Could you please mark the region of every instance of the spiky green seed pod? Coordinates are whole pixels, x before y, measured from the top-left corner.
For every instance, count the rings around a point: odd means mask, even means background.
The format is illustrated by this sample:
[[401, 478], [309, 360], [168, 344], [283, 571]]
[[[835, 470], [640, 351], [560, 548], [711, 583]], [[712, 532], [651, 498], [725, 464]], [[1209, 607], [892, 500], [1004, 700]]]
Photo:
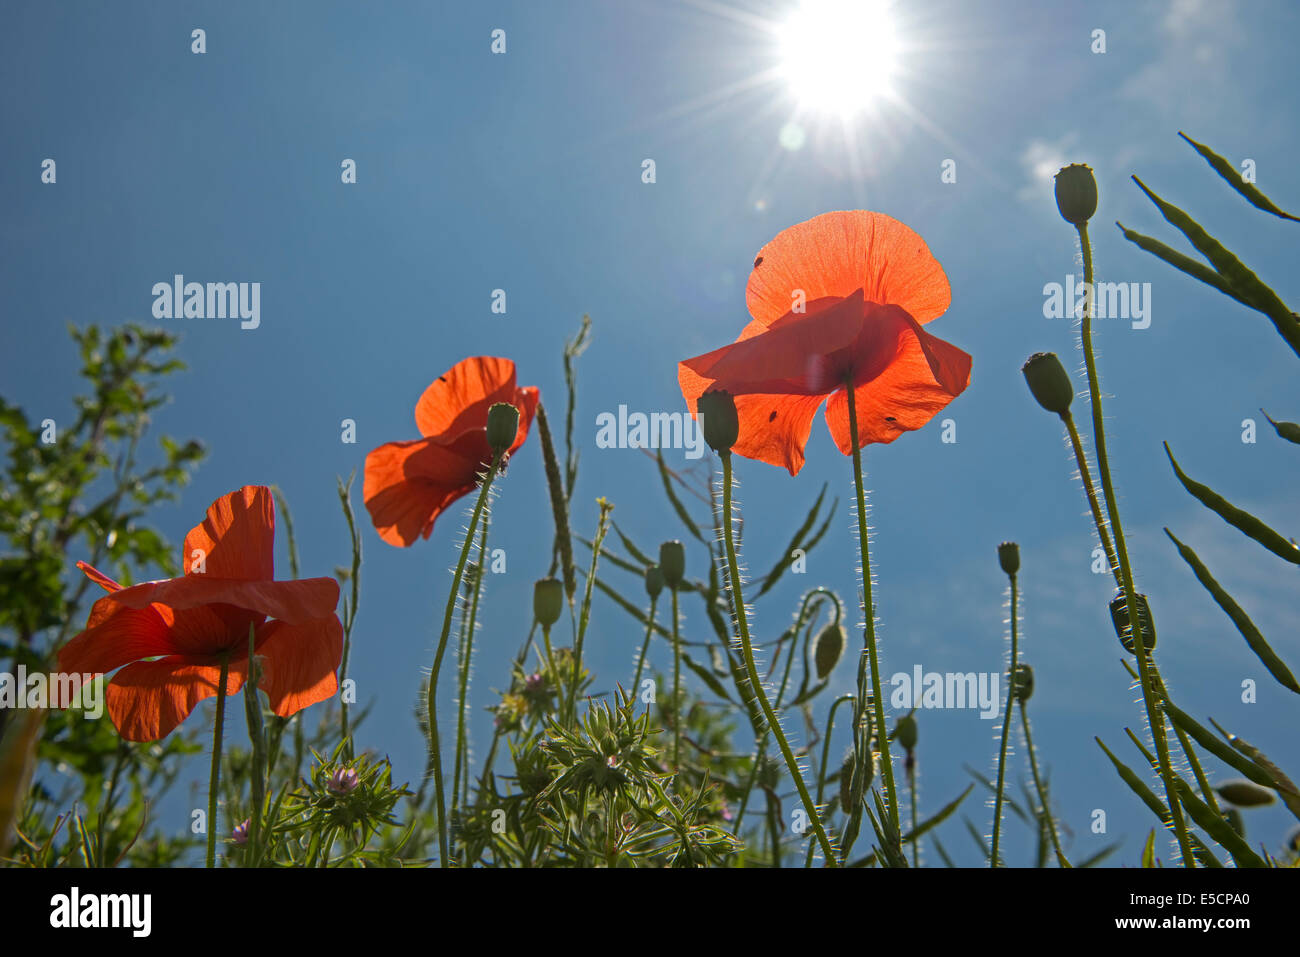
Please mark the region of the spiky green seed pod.
[[1013, 542], [1003, 542], [998, 547], [997, 552], [1000, 565], [1005, 574], [1009, 576], [1014, 576], [1018, 573], [1020, 566], [1020, 556], [1018, 544]]
[[701, 425], [706, 443], [716, 452], [720, 454], [730, 451], [738, 439], [739, 428], [738, 413], [733, 396], [724, 390], [706, 392], [698, 399], [697, 410], [701, 417]]
[[665, 582], [669, 588], [676, 589], [683, 582], [685, 567], [685, 553], [683, 544], [678, 539], [662, 543], [660, 547], [659, 566]]
[[1238, 807], [1254, 807], [1272, 805], [1275, 800], [1275, 792], [1271, 789], [1260, 786], [1245, 779], [1234, 779], [1217, 786], [1216, 791], [1225, 801]]
[[1031, 698], [1034, 688], [1034, 674], [1031, 666], [1024, 663], [1017, 664], [1012, 676], [1012, 691], [1020, 702], [1025, 703]]
[[536, 581], [534, 589], [534, 614], [537, 621], [545, 628], [551, 627], [561, 616], [564, 599], [564, 584], [553, 576]]
[[918, 736], [918, 730], [917, 723], [913, 715], [909, 714], [899, 718], [896, 724], [895, 737], [905, 750], [911, 751], [916, 747]]
[[645, 587], [647, 594], [652, 600], [657, 598], [662, 591], [665, 585], [664, 574], [658, 565], [651, 565], [646, 569], [645, 578]]
[[489, 409], [486, 428], [488, 445], [494, 453], [506, 452], [514, 443], [519, 429], [520, 413], [516, 407], [508, 403], [496, 403]]
[[1022, 367], [1022, 372], [1034, 398], [1043, 408], [1060, 416], [1065, 416], [1069, 411], [1075, 392], [1071, 379], [1055, 353], [1041, 352], [1030, 356]]
[[825, 680], [831, 673], [841, 657], [846, 643], [846, 636], [843, 628], [839, 623], [829, 624], [820, 632], [815, 641], [813, 655], [817, 680]]
[[1055, 197], [1059, 212], [1066, 221], [1076, 226], [1083, 226], [1096, 211], [1098, 203], [1098, 189], [1092, 169], [1085, 164], [1072, 164], [1061, 169], [1055, 176]]
[[[1136, 655], [1136, 649], [1131, 624], [1123, 593], [1112, 600], [1109, 606], [1114, 628], [1123, 646], [1128, 653]], [[1143, 638], [1143, 645], [1148, 652], [1156, 647], [1157, 635], [1153, 623], [1147, 596], [1138, 593], [1135, 597]]]

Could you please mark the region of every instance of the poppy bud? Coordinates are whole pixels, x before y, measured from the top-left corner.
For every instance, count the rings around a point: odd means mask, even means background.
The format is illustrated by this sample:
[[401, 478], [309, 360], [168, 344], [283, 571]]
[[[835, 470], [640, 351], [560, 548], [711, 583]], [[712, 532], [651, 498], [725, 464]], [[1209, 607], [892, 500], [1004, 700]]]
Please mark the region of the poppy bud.
[[895, 733], [896, 740], [909, 752], [915, 748], [918, 740], [918, 728], [915, 718], [910, 714], [899, 718], [896, 724]]
[[1032, 695], [1034, 688], [1034, 674], [1031, 666], [1024, 663], [1018, 663], [1011, 675], [1012, 692], [1022, 704], [1027, 702]]
[[[1123, 646], [1130, 654], [1136, 654], [1131, 623], [1124, 595], [1121, 593], [1112, 600], [1109, 606], [1113, 624]], [[1148, 652], [1155, 648], [1156, 642], [1156, 632], [1153, 625], [1148, 601], [1145, 595], [1138, 593], [1135, 597], [1143, 639], [1143, 645]]]
[[1002, 569], [1008, 576], [1015, 576], [1018, 572], [1020, 565], [1019, 544], [1012, 542], [1004, 542], [999, 545], [997, 550], [999, 562]]
[[646, 569], [645, 576], [645, 588], [648, 595], [652, 600], [657, 598], [661, 592], [665, 584], [664, 574], [658, 565], [651, 565]]
[[837, 622], [826, 626], [817, 637], [814, 647], [814, 659], [816, 674], [819, 681], [827, 678], [839, 661], [845, 646], [846, 640], [844, 629]]
[[238, 845], [244, 845], [248, 842], [251, 823], [251, 819], [246, 819], [235, 827], [232, 833], [232, 842]]
[[664, 581], [670, 588], [676, 590], [683, 580], [685, 568], [685, 554], [683, 544], [677, 539], [660, 544], [659, 565]]
[[488, 444], [494, 453], [506, 452], [514, 443], [519, 429], [520, 413], [516, 407], [508, 403], [495, 403], [488, 411], [486, 431]]
[[536, 581], [534, 588], [534, 615], [539, 624], [544, 628], [549, 628], [559, 619], [562, 612], [564, 596], [563, 584], [559, 579], [551, 577]]
[[1079, 226], [1085, 225], [1097, 209], [1098, 199], [1097, 185], [1091, 168], [1085, 164], [1072, 164], [1061, 169], [1055, 176], [1055, 196], [1058, 208], [1063, 218], [1072, 225]]
[[359, 776], [354, 768], [337, 768], [332, 774], [326, 786], [327, 792], [339, 797], [346, 796], [356, 789], [359, 784]]
[[698, 400], [697, 409], [701, 419], [701, 426], [706, 443], [718, 454], [729, 452], [738, 439], [739, 429], [738, 414], [733, 396], [728, 392], [719, 390], [704, 393]]
[[1221, 797], [1229, 803], [1240, 807], [1253, 807], [1274, 804], [1275, 796], [1271, 789], [1262, 787], [1244, 779], [1233, 779], [1218, 786], [1216, 790]]
[[1064, 417], [1068, 412], [1074, 396], [1074, 388], [1069, 376], [1057, 356], [1052, 352], [1032, 354], [1022, 367], [1022, 372], [1035, 399], [1044, 409]]

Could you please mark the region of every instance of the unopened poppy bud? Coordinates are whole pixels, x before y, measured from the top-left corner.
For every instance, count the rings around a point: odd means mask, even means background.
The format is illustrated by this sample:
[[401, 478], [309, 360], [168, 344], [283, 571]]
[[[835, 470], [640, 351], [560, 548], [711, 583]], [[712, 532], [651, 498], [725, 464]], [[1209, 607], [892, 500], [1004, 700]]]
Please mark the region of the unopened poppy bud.
[[909, 714], [898, 719], [895, 732], [896, 740], [908, 751], [913, 750], [916, 746], [918, 738], [918, 727], [915, 718]]
[[520, 417], [519, 409], [508, 403], [495, 403], [488, 411], [486, 431], [488, 444], [495, 454], [509, 450], [514, 443], [518, 432]]
[[844, 630], [837, 622], [826, 626], [817, 637], [814, 647], [814, 660], [817, 678], [819, 681], [827, 678], [840, 659], [846, 643], [846, 638]]
[[248, 842], [251, 823], [251, 819], [246, 819], [235, 827], [232, 833], [232, 842], [238, 845], [244, 845]]
[[669, 588], [675, 589], [683, 582], [685, 567], [685, 553], [683, 544], [677, 539], [660, 544], [659, 566], [664, 580]]
[[645, 576], [645, 588], [648, 595], [651, 599], [656, 599], [661, 592], [665, 585], [664, 574], [658, 565], [651, 565], [646, 569]]
[[1045, 352], [1031, 355], [1022, 367], [1022, 372], [1035, 399], [1046, 410], [1062, 416], [1067, 414], [1074, 396], [1074, 388], [1069, 376], [1055, 353]]
[[560, 617], [563, 609], [564, 595], [563, 583], [559, 579], [551, 577], [536, 581], [534, 589], [534, 614], [537, 621], [544, 628], [550, 628]]
[[[1126, 651], [1135, 655], [1136, 651], [1131, 622], [1123, 593], [1112, 600], [1109, 606], [1113, 624], [1117, 635]], [[1144, 648], [1149, 652], [1155, 647], [1157, 640], [1147, 596], [1140, 594], [1134, 596], [1141, 628]]]
[[730, 451], [738, 439], [739, 429], [738, 414], [733, 396], [728, 392], [720, 390], [705, 393], [698, 399], [697, 409], [701, 419], [701, 426], [706, 443], [715, 451], [721, 454]]
[[333, 795], [341, 797], [349, 794], [358, 787], [360, 779], [356, 770], [349, 767], [337, 768], [331, 775], [326, 786], [327, 790]]
[[1002, 569], [1008, 576], [1016, 576], [1020, 567], [1020, 557], [1018, 544], [1014, 542], [1004, 542], [999, 545], [997, 550], [999, 562]]
[[1240, 807], [1253, 807], [1269, 805], [1275, 802], [1275, 795], [1271, 789], [1263, 787], [1244, 779], [1233, 779], [1218, 786], [1216, 790], [1221, 797], [1229, 803]]
[[1096, 181], [1091, 168], [1085, 164], [1072, 164], [1061, 169], [1055, 176], [1055, 196], [1059, 212], [1065, 220], [1075, 226], [1084, 225], [1096, 211], [1098, 203], [1098, 193]]
[[1021, 703], [1025, 703], [1031, 698], [1034, 688], [1034, 675], [1032, 667], [1028, 664], [1018, 662], [1012, 674], [1012, 691]]

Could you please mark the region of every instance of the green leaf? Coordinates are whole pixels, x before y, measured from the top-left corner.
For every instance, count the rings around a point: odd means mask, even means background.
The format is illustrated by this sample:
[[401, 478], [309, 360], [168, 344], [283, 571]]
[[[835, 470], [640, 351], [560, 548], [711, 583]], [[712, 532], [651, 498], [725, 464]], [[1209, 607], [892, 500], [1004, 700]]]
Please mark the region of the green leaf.
[[660, 450], [656, 450], [656, 460], [663, 485], [668, 498], [679, 518], [693, 537], [703, 543], [707, 543], [696, 523], [694, 522], [673, 488], [674, 475], [667, 467]]
[[1280, 437], [1293, 443], [1300, 444], [1300, 424], [1287, 421], [1274, 421], [1262, 408], [1261, 411]]
[[[976, 785], [972, 783], [955, 799], [903, 836], [901, 840], [902, 844], [907, 844], [917, 840], [942, 823], [954, 813]], [[852, 863], [851, 867], [869, 866], [875, 862], [878, 855], [874, 852], [865, 857]]]
[[1274, 783], [1266, 773], [1184, 712], [1165, 697], [1163, 701], [1163, 709], [1173, 723], [1183, 730], [1208, 751], [1256, 783], [1262, 786], [1273, 787]]
[[1300, 222], [1300, 218], [1287, 213], [1277, 206], [1252, 183], [1244, 181], [1240, 171], [1225, 159], [1204, 145], [1193, 140], [1180, 131], [1179, 135], [1194, 148], [1225, 181], [1257, 208], [1284, 219]]
[[681, 656], [683, 663], [704, 682], [714, 694], [731, 704], [735, 703], [717, 677], [708, 669], [696, 662], [684, 651]]
[[657, 563], [645, 555], [635, 544], [632, 540], [621, 531], [616, 522], [610, 522], [619, 538], [625, 550], [637, 561], [647, 568]]
[[1278, 556], [1294, 564], [1300, 565], [1300, 549], [1280, 534], [1251, 514], [1233, 505], [1209, 487], [1189, 478], [1180, 467], [1166, 442], [1164, 448], [1179, 480], [1188, 492], [1230, 524]]
[[1199, 799], [1188, 783], [1180, 778], [1176, 778], [1174, 782], [1179, 801], [1198, 825], [1227, 850], [1239, 867], [1266, 867], [1265, 863], [1236, 832], [1223, 817]]
[[1118, 841], [1104, 847], [1075, 866], [1079, 868], [1089, 868], [1097, 865], [1116, 851], [1121, 846]]
[[1192, 569], [1198, 579], [1233, 622], [1248, 644], [1276, 680], [1286, 688], [1300, 695], [1300, 684], [1286, 665], [1276, 654], [1245, 612], [1211, 575], [1194, 551], [1178, 540], [1166, 527], [1166, 533], [1176, 546], [1180, 555]]
[[1250, 759], [1273, 780], [1268, 786], [1276, 790], [1288, 807], [1296, 817], [1300, 819], [1300, 789], [1260, 750], [1238, 736], [1227, 732], [1215, 723], [1216, 728], [1232, 746], [1236, 750]]
[[1125, 239], [1132, 242], [1140, 248], [1162, 259], [1177, 269], [1215, 288], [1245, 305], [1253, 307], [1250, 302], [1236, 292], [1227, 281], [1211, 268], [1155, 239], [1127, 228], [1117, 220], [1116, 225], [1121, 231]]
[[789, 543], [781, 554], [782, 556], [771, 570], [764, 578], [761, 586], [752, 598], [759, 597], [775, 586], [784, 573], [794, 562], [792, 553], [799, 547], [805, 536], [814, 525], [821, 508], [828, 485], [824, 483], [813, 505], [801, 525], [792, 537]]
[[1142, 868], [1152, 868], [1156, 867], [1154, 855], [1155, 829], [1153, 828], [1149, 833], [1144, 846], [1141, 861]]

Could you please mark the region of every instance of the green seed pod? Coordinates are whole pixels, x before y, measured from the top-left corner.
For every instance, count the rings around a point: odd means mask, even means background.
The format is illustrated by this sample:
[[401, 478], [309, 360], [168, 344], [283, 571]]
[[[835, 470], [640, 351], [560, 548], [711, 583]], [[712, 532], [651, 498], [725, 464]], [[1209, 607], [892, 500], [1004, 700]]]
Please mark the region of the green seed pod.
[[1245, 829], [1244, 820], [1240, 812], [1235, 808], [1230, 808], [1222, 815], [1232, 829], [1237, 833], [1239, 837], [1245, 837]]
[[660, 547], [659, 566], [665, 582], [669, 588], [676, 589], [683, 582], [685, 567], [685, 553], [683, 544], [678, 539], [662, 543]]
[[1020, 567], [1020, 556], [1018, 544], [1013, 542], [1004, 542], [999, 545], [997, 550], [999, 562], [1002, 569], [1008, 576], [1016, 576]]
[[1012, 676], [1012, 690], [1019, 702], [1026, 703], [1031, 698], [1034, 688], [1034, 675], [1032, 667], [1025, 663], [1017, 664]]
[[551, 627], [560, 617], [563, 609], [564, 593], [563, 583], [554, 577], [550, 577], [536, 581], [534, 589], [534, 614], [537, 621], [545, 628]]
[[520, 417], [519, 409], [507, 403], [495, 403], [488, 411], [486, 431], [488, 444], [494, 453], [508, 451], [514, 443], [518, 432]]
[[1071, 379], [1055, 353], [1041, 352], [1030, 356], [1021, 368], [1034, 399], [1045, 409], [1064, 417], [1069, 411], [1075, 392]]
[[645, 586], [648, 596], [652, 599], [656, 599], [663, 589], [665, 585], [664, 574], [658, 565], [651, 565], [646, 569], [645, 578]]
[[739, 428], [738, 415], [734, 399], [729, 392], [719, 390], [704, 393], [698, 400], [697, 409], [701, 419], [701, 426], [706, 443], [716, 452], [720, 454], [730, 451], [738, 439]]
[[1238, 807], [1253, 807], [1271, 805], [1275, 800], [1275, 792], [1271, 789], [1260, 786], [1245, 779], [1234, 779], [1217, 786], [1216, 791], [1225, 801]]
[[916, 747], [918, 736], [918, 730], [917, 723], [913, 715], [909, 714], [898, 719], [895, 729], [895, 738], [909, 753]]
[[841, 658], [846, 642], [845, 632], [841, 625], [834, 623], [826, 626], [816, 638], [813, 653], [816, 675], [819, 681], [826, 679]]
[[1075, 226], [1083, 226], [1096, 211], [1098, 203], [1098, 191], [1096, 181], [1091, 168], [1085, 164], [1072, 164], [1061, 169], [1055, 176], [1055, 196], [1058, 209], [1065, 220]]
[[[1136, 655], [1136, 649], [1131, 624], [1124, 597], [1122, 593], [1112, 600], [1109, 606], [1114, 628], [1123, 646], [1128, 653]], [[1157, 636], [1153, 624], [1147, 596], [1138, 593], [1135, 597], [1142, 631], [1144, 648], [1149, 652], [1156, 646]]]

